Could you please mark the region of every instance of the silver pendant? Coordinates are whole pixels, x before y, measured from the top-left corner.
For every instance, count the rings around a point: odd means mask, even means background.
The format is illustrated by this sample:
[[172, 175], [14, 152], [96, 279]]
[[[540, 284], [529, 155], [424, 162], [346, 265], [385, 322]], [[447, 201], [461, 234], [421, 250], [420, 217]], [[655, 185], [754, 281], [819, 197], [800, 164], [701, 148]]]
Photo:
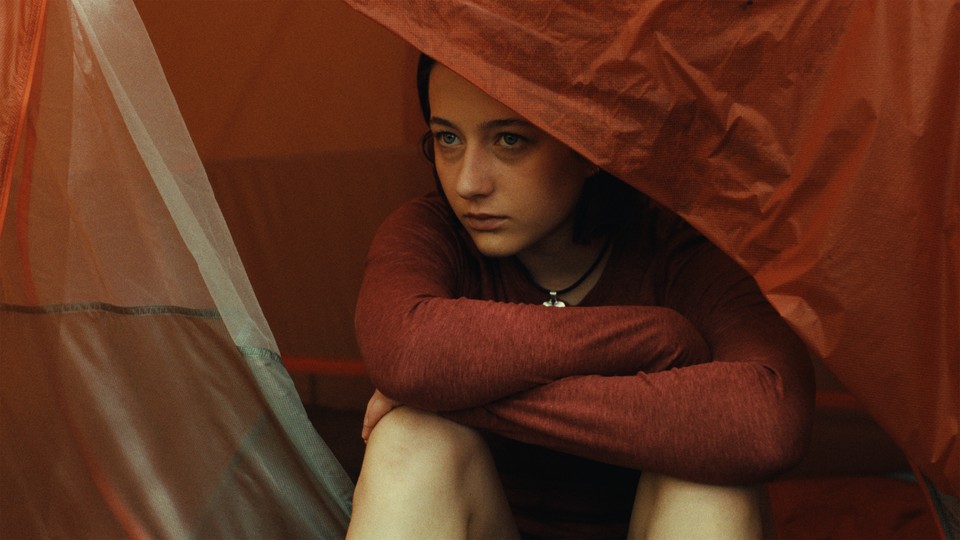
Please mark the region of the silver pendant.
[[549, 307], [564, 307], [567, 305], [557, 297], [557, 292], [549, 291], [550, 298], [541, 305]]

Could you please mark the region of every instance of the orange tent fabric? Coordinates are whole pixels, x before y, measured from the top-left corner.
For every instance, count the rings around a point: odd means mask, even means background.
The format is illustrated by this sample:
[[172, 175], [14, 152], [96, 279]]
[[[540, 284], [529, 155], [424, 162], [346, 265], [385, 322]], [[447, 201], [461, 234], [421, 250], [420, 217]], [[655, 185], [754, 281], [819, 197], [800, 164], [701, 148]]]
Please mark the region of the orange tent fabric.
[[960, 495], [960, 449], [957, 438], [960, 346], [960, 5], [957, 1], [812, 0], [803, 2], [582, 2], [542, 4], [488, 0], [419, 0], [398, 4], [369, 0], [346, 0], [351, 5], [456, 71], [591, 159], [683, 216], [750, 271], [772, 302], [837, 378], [856, 396], [920, 471], [945, 493]]
[[0, 175], [0, 232], [2, 232], [3, 220], [8, 203], [12, 183], [13, 167], [12, 158], [16, 153], [26, 118], [27, 96], [33, 80], [34, 69], [39, 52], [40, 28], [46, 3], [36, 2], [34, 3], [5, 3], [0, 8], [4, 30], [0, 38], [0, 82], [3, 92], [0, 96]]

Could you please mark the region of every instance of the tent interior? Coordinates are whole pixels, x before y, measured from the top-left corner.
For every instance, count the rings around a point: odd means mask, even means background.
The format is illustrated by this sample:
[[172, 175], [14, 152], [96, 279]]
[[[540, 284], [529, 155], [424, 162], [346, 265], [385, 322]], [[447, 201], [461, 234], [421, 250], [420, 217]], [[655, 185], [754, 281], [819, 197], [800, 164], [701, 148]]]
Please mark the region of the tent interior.
[[[418, 109], [414, 75], [419, 52], [404, 40], [342, 2], [194, 0], [134, 0], [205, 171], [257, 299], [312, 424], [354, 481], [364, 454], [359, 422], [373, 387], [365, 375], [353, 331], [354, 308], [368, 246], [380, 222], [400, 203], [434, 189], [430, 167], [420, 153], [419, 140], [425, 129]], [[770, 485], [771, 506], [780, 538], [935, 538], [941, 535], [934, 511], [903, 452], [829, 369], [815, 360], [818, 387], [816, 420], [809, 453], [799, 467]]]
[[[414, 75], [418, 50], [340, 2], [319, 2], [317, 6], [210, 2], [141, 2], [137, 4], [227, 220], [248, 273], [289, 368], [321, 432], [351, 474], [357, 475], [363, 447], [359, 437], [360, 413], [373, 389], [362, 373], [352, 327], [353, 308], [360, 281], [366, 249], [379, 222], [401, 202], [432, 189], [432, 178], [417, 145], [425, 127], [418, 111]], [[842, 526], [889, 527], [890, 536], [910, 537], [928, 514], [919, 489], [891, 479], [910, 470], [900, 451], [822, 365], [817, 371], [822, 395], [815, 438], [808, 459], [795, 474], [799, 480], [776, 487], [821, 511], [834, 511], [858, 523]], [[865, 476], [862, 496], [851, 497], [838, 478]], [[805, 528], [825, 517], [799, 514], [785, 519], [806, 519]], [[795, 491], [803, 479], [816, 494]], [[832, 509], [822, 498], [828, 492], [836, 495]], [[839, 506], [842, 499], [858, 501], [857, 508]], [[905, 504], [899, 514], [889, 511], [898, 501]], [[809, 479], [827, 477], [822, 487]]]

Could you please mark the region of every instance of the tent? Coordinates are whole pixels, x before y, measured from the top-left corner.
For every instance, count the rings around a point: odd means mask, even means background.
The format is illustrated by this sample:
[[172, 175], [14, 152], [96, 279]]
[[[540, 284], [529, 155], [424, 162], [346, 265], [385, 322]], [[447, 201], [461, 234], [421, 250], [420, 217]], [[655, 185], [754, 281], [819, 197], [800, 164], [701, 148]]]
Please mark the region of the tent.
[[845, 430], [814, 445], [833, 475], [859, 471], [839, 443], [859, 433], [868, 444], [893, 444], [906, 458], [945, 524], [960, 489], [957, 439], [960, 273], [958, 170], [960, 142], [960, 7], [957, 2], [816, 1], [782, 4], [745, 1], [682, 5], [667, 2], [592, 11], [561, 2], [548, 11], [493, 1], [385, 2], [175, 0], [116, 2], [36, 0], [3, 4], [2, 188], [0, 192], [0, 445], [0, 537], [12, 532], [101, 532], [143, 535], [230, 535], [226, 516], [243, 516], [232, 532], [336, 536], [348, 520], [350, 484], [298, 405], [358, 409], [367, 390], [352, 333], [353, 302], [369, 237], [390, 208], [432, 186], [415, 144], [422, 130], [412, 81], [417, 49], [425, 50], [589, 157], [678, 212], [753, 273], [769, 298], [806, 341], [822, 370], [820, 403]]

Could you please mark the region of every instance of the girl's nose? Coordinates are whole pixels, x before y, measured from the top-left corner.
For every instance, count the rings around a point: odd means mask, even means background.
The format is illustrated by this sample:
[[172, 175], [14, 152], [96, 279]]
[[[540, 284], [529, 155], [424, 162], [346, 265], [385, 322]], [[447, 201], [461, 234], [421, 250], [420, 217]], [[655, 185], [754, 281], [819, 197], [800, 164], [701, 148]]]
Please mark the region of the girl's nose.
[[468, 148], [464, 154], [456, 184], [456, 191], [459, 196], [466, 199], [473, 199], [490, 195], [493, 191], [494, 185], [491, 165], [489, 157], [481, 149]]

